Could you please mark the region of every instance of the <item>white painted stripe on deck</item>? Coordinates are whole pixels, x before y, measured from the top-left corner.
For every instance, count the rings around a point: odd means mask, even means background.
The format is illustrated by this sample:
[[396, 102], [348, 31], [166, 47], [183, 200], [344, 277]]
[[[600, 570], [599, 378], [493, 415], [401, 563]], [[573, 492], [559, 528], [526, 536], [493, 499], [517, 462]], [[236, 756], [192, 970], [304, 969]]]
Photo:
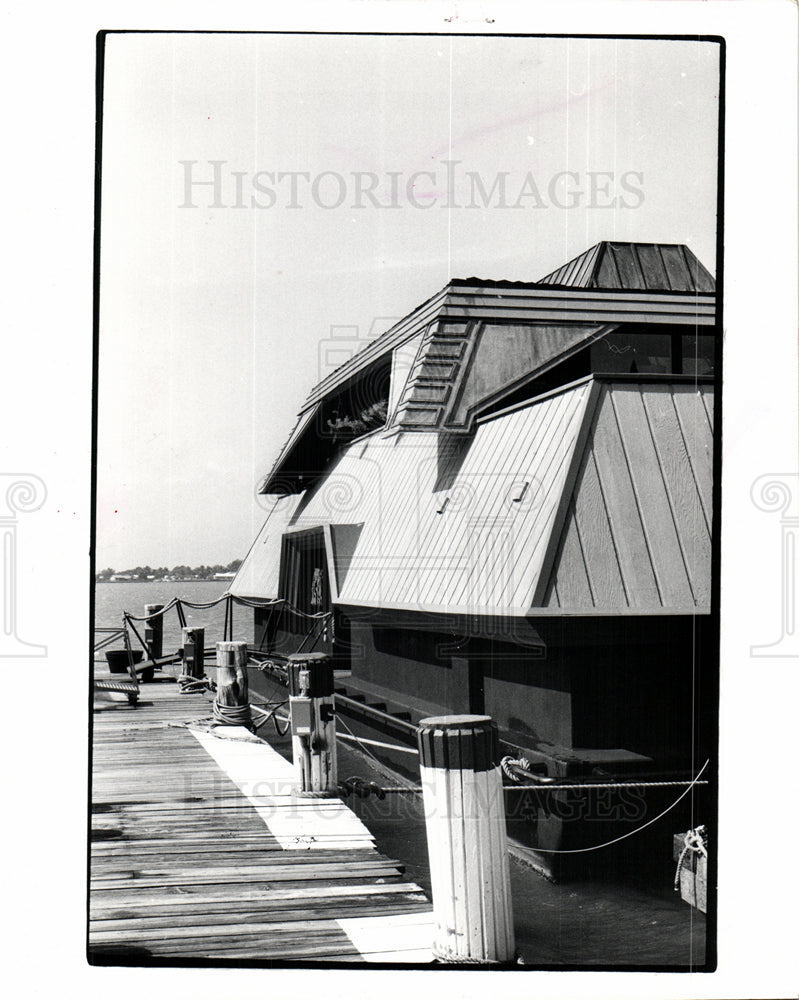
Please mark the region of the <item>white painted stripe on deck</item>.
[[[293, 766], [266, 743], [243, 740], [225, 739], [197, 730], [189, 730], [218, 765], [236, 785], [252, 805], [269, 830], [284, 850], [330, 849], [362, 849], [373, 846], [374, 838], [357, 816], [339, 799], [313, 799], [292, 795], [292, 788], [297, 784]], [[246, 730], [227, 726], [230, 735], [250, 736]]]
[[424, 963], [433, 961], [432, 947], [434, 936], [434, 920], [432, 910], [427, 912], [358, 918], [343, 918], [335, 921], [367, 962], [393, 962]]

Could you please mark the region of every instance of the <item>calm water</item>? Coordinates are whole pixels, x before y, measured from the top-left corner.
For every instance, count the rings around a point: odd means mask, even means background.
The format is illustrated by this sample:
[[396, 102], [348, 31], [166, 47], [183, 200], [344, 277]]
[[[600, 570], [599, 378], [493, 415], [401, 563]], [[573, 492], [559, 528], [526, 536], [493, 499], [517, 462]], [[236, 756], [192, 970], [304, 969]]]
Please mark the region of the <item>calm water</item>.
[[[163, 582], [142, 582], [98, 583], [95, 588], [95, 627], [121, 626], [123, 612], [142, 617], [146, 603], [167, 605], [175, 597], [196, 603], [208, 603], [226, 592], [230, 581], [209, 581]], [[225, 601], [213, 608], [200, 610], [184, 607], [187, 626], [205, 626], [205, 648], [212, 648], [215, 642], [222, 640], [225, 614]], [[253, 609], [236, 605], [233, 610], [234, 638], [251, 642], [253, 637]], [[181, 629], [176, 610], [172, 609], [164, 616], [164, 655], [181, 647]], [[138, 642], [132, 634], [133, 647], [138, 649]], [[142, 635], [143, 623], [135, 623]]]

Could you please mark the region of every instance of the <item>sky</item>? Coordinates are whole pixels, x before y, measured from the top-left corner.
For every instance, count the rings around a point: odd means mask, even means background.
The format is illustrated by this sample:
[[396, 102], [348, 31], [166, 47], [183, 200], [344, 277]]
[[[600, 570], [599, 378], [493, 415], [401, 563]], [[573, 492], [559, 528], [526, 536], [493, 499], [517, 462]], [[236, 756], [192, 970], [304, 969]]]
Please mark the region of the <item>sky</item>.
[[718, 80], [717, 45], [692, 41], [421, 36], [154, 34], [109, 35], [104, 79], [98, 408], [96, 569], [227, 563], [245, 555], [269, 508], [255, 489], [273, 463], [310, 389], [336, 365], [457, 276], [534, 281], [601, 239], [685, 243], [715, 273]]

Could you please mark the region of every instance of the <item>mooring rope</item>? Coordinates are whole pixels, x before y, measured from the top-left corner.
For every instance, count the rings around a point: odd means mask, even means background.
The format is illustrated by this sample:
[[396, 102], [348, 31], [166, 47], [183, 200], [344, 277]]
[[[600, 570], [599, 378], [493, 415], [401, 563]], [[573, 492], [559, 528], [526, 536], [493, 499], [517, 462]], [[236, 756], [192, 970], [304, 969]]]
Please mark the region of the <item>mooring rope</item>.
[[[277, 717], [276, 714], [280, 707], [288, 703], [286, 700], [275, 704], [268, 713], [264, 711], [256, 705], [251, 705], [251, 709], [259, 713], [265, 717], [263, 719], [254, 723], [254, 729], [257, 730], [268, 722], [271, 717], [275, 721]], [[288, 724], [287, 729], [280, 735], [285, 735], [288, 729]], [[275, 727], [278, 732], [280, 732], [276, 724], [275, 722]]]
[[279, 716], [275, 713], [272, 718], [275, 730], [278, 736], [282, 737], [286, 735], [290, 728], [290, 717], [286, 717], [286, 722], [285, 727], [281, 730], [278, 720]]
[[530, 763], [524, 758], [515, 759], [506, 754], [500, 761], [500, 767], [504, 775], [512, 781], [517, 782], [523, 781], [511, 768], [511, 764], [525, 771], [530, 771]]
[[685, 834], [684, 846], [680, 854], [677, 865], [674, 881], [674, 891], [680, 891], [680, 885], [681, 873], [685, 862], [689, 854], [698, 854], [707, 858], [707, 852], [706, 839], [707, 833], [705, 825], [701, 825], [689, 831]]
[[197, 678], [189, 674], [181, 673], [178, 677], [178, 686], [180, 694], [188, 694], [203, 693], [206, 691], [216, 692], [216, 686], [214, 682], [207, 677]]

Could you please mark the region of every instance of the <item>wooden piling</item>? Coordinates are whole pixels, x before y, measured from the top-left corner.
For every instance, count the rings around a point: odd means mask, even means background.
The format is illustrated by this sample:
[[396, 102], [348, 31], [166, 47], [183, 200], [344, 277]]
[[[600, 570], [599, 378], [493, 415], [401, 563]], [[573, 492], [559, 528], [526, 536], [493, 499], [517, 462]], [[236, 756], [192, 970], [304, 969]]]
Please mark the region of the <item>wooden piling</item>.
[[249, 703], [247, 667], [248, 654], [246, 641], [222, 641], [216, 643], [217, 687], [213, 708], [214, 718], [218, 724], [233, 726], [243, 726], [251, 730], [253, 729]]
[[334, 678], [332, 662], [326, 653], [298, 653], [288, 656], [289, 685], [293, 759], [297, 776], [297, 793], [317, 796], [337, 794], [337, 770], [334, 697]]
[[154, 660], [163, 656], [163, 617], [160, 613], [163, 609], [163, 604], [147, 604], [144, 608], [144, 616], [157, 615], [145, 623], [144, 637], [148, 652], [148, 659]]
[[496, 724], [487, 716], [462, 715], [426, 718], [420, 721], [418, 735], [435, 923], [434, 955], [442, 961], [476, 963], [513, 962], [516, 951], [511, 900], [504, 806]]

